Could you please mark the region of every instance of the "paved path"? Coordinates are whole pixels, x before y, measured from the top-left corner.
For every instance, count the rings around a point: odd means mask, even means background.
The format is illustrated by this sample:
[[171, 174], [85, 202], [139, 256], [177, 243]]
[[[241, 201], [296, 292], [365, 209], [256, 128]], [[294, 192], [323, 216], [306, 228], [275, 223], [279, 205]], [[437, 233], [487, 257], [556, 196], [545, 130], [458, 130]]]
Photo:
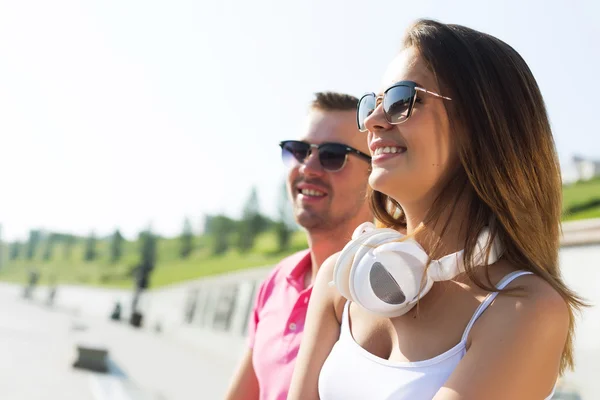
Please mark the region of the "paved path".
[[0, 364], [0, 399], [21, 399], [25, 400], [36, 399], [93, 400], [85, 374], [70, 369], [71, 357], [73, 348], [70, 341], [71, 333], [69, 327], [69, 320], [66, 316], [49, 312], [39, 307], [23, 304], [16, 299], [16, 294], [4, 291], [0, 295]]
[[[3, 287], [0, 291], [0, 382], [0, 398], [10, 400], [36, 400], [40, 399], [83, 400], [162, 400], [221, 399], [236, 360], [234, 356], [221, 357], [198, 344], [193, 345], [170, 334], [165, 336], [154, 332], [134, 329], [122, 324], [113, 323], [96, 318], [83, 318], [64, 312], [49, 309], [44, 306], [21, 299], [18, 291]], [[113, 366], [111, 374], [100, 374], [71, 368], [76, 356], [75, 345], [84, 341], [99, 342], [108, 348]]]

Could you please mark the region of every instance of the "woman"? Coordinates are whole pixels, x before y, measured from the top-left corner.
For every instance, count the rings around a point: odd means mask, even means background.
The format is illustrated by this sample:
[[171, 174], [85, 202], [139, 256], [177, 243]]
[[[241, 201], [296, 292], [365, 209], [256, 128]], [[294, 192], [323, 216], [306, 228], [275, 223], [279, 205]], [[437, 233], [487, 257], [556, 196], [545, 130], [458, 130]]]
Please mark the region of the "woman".
[[[464, 254], [459, 275], [435, 279], [428, 292], [419, 293], [415, 308], [393, 309], [394, 300], [380, 306], [380, 314], [354, 301], [344, 277], [335, 273], [335, 286], [330, 285], [335, 270], [344, 268], [337, 254], [326, 261], [318, 274], [308, 311], [304, 339], [300, 350], [288, 398], [296, 400], [319, 399], [429, 399], [444, 400], [467, 399], [543, 399], [552, 397], [556, 380], [565, 369], [573, 367], [573, 313], [584, 304], [561, 280], [558, 262], [561, 203], [561, 177], [548, 118], [540, 91], [526, 63], [514, 49], [497, 38], [465, 27], [421, 19], [407, 31], [402, 50], [387, 69], [379, 95], [365, 95], [359, 102], [357, 121], [361, 130], [366, 131], [372, 155], [371, 205], [379, 223], [411, 237], [438, 266], [444, 264], [446, 255]], [[354, 253], [344, 256], [354, 267], [363, 260]], [[474, 256], [495, 253], [496, 258], [478, 259]], [[378, 290], [371, 271], [372, 294]], [[425, 265], [430, 276], [431, 263]], [[484, 252], [476, 244], [484, 243]]]

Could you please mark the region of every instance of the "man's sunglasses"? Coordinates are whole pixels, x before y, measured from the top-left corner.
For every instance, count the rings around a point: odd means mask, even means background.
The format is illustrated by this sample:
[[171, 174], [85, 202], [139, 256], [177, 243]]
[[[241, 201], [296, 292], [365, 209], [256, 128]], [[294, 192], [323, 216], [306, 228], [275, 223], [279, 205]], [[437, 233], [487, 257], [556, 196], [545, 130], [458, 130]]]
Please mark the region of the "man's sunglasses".
[[335, 172], [341, 170], [345, 165], [349, 154], [353, 154], [369, 162], [372, 160], [370, 156], [358, 150], [344, 144], [331, 142], [318, 145], [314, 144], [310, 144], [302, 141], [289, 140], [278, 143], [282, 150], [282, 158], [285, 165], [290, 167], [297, 163], [303, 163], [311, 153], [313, 148], [317, 150], [319, 162], [324, 169], [331, 172]]
[[426, 93], [441, 99], [452, 100], [452, 99], [419, 87], [417, 83], [410, 81], [402, 81], [390, 86], [380, 97], [373, 93], [367, 93], [360, 98], [357, 108], [357, 121], [358, 129], [362, 132], [368, 131], [365, 125], [366, 118], [371, 115], [380, 104], [383, 103], [383, 111], [387, 122], [393, 125], [400, 124], [406, 121], [412, 114], [415, 102], [417, 101], [417, 92]]

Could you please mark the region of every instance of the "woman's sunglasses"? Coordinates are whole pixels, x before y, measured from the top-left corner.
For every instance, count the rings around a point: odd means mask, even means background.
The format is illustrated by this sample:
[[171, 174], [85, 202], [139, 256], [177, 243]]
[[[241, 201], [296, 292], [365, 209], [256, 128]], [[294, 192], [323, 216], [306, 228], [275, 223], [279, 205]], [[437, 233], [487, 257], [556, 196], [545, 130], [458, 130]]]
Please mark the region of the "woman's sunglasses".
[[371, 115], [380, 104], [383, 103], [383, 111], [387, 122], [393, 125], [400, 124], [406, 121], [412, 114], [418, 91], [429, 94], [441, 99], [452, 100], [452, 99], [419, 87], [417, 83], [410, 81], [402, 81], [393, 85], [386, 90], [382, 96], [378, 96], [373, 93], [367, 93], [360, 98], [357, 108], [357, 119], [358, 129], [362, 132], [368, 131], [365, 125], [366, 118]]
[[317, 150], [319, 162], [324, 169], [331, 172], [335, 172], [341, 170], [345, 165], [349, 154], [353, 154], [369, 162], [372, 160], [370, 156], [358, 150], [346, 145], [339, 143], [324, 143], [319, 145], [311, 144], [302, 141], [288, 140], [280, 142], [280, 146], [282, 150], [282, 158], [285, 165], [290, 167], [297, 163], [303, 163], [311, 153], [313, 148]]

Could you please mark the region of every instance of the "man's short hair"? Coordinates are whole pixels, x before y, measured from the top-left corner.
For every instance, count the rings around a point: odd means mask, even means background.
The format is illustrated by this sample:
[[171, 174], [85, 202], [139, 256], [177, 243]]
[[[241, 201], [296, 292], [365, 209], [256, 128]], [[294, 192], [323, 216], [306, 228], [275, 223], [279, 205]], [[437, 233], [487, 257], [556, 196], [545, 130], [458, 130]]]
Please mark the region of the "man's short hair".
[[311, 108], [323, 111], [355, 111], [358, 103], [358, 98], [348, 94], [333, 92], [317, 92], [314, 99], [311, 104]]

